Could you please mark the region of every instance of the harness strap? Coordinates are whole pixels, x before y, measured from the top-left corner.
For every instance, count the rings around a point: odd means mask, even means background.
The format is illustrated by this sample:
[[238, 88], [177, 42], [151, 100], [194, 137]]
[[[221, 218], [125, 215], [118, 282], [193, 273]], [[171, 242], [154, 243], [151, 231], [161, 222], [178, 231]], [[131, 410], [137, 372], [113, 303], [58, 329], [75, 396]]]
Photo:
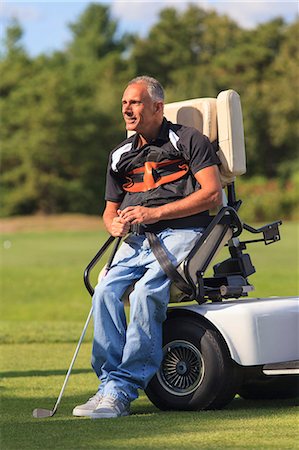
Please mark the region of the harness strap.
[[181, 291], [191, 297], [193, 291], [189, 284], [186, 281], [177, 270], [175, 266], [171, 262], [157, 235], [151, 232], [146, 231], [145, 234], [149, 242], [151, 249], [163, 270], [168, 277]]
[[181, 159], [174, 160], [168, 160], [161, 162], [146, 161], [144, 165], [129, 172], [126, 176], [127, 182], [122, 185], [123, 189], [129, 192], [145, 192], [155, 188], [163, 184], [175, 181], [183, 177], [189, 170], [189, 168], [185, 161]]

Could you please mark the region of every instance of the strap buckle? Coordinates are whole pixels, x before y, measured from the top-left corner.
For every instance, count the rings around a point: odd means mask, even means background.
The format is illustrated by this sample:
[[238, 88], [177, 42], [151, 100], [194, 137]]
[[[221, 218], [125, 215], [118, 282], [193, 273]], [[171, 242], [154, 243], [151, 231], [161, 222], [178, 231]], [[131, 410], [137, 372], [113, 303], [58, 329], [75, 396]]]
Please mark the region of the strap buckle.
[[131, 233], [133, 233], [135, 235], [144, 235], [145, 233], [144, 225], [136, 223], [138, 224], [131, 224], [130, 229]]

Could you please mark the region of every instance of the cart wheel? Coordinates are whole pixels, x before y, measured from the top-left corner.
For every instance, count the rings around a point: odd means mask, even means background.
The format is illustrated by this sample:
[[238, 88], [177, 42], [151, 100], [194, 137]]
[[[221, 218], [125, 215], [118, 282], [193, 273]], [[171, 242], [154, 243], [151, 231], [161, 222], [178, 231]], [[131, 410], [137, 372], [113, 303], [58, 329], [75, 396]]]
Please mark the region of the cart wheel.
[[294, 375], [286, 375], [282, 376], [264, 376], [259, 380], [254, 380], [246, 382], [239, 388], [238, 393], [242, 398], [247, 399], [261, 400], [270, 399], [281, 399], [294, 398], [299, 397], [299, 377]]
[[199, 318], [185, 316], [181, 317], [177, 316], [168, 318], [164, 323], [163, 350], [164, 356], [160, 369], [150, 382], [145, 392], [150, 400], [159, 408], [163, 410], [173, 409], [180, 410], [220, 409], [233, 399], [238, 387], [238, 372], [231, 359], [220, 335], [207, 322]]

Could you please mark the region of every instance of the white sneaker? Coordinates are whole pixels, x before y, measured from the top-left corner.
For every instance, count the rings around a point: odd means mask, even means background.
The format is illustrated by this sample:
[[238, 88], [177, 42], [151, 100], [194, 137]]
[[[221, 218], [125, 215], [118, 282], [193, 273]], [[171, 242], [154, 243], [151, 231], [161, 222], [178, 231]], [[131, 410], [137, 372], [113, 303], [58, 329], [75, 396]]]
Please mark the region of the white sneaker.
[[101, 401], [98, 405], [96, 409], [94, 410], [90, 416], [92, 419], [107, 418], [115, 418], [123, 416], [128, 416], [130, 413], [129, 404], [125, 404], [118, 399], [110, 396], [104, 396]]
[[90, 417], [92, 412], [96, 409], [99, 404], [99, 403], [103, 397], [103, 396], [99, 391], [93, 396], [84, 404], [76, 406], [73, 410], [73, 415], [79, 417]]

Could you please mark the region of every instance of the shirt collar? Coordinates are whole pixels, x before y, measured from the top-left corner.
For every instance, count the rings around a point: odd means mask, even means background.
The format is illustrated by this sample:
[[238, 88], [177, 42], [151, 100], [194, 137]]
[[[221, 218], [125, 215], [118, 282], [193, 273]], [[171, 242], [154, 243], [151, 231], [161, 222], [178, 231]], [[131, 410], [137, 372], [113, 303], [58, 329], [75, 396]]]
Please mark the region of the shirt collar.
[[165, 117], [164, 116], [163, 120], [157, 140], [161, 140], [166, 142], [167, 141], [169, 140], [169, 123]]
[[[165, 117], [164, 116], [163, 120], [159, 133], [157, 137], [154, 142], [160, 141], [167, 142], [169, 139], [169, 123]], [[133, 148], [137, 148], [138, 144], [139, 135], [136, 133], [134, 136], [132, 143], [133, 144]]]

